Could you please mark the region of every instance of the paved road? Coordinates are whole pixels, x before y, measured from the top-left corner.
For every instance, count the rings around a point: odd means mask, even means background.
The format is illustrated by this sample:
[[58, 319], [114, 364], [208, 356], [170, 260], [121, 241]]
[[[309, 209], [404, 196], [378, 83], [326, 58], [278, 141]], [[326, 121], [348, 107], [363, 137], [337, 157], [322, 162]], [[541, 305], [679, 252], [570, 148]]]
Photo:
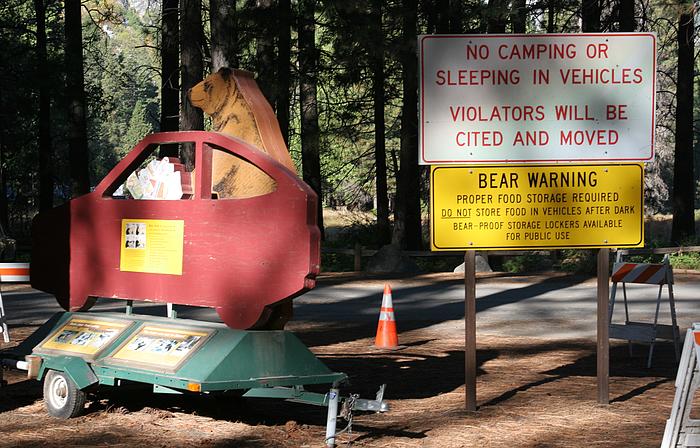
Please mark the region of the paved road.
[[[579, 277], [529, 276], [525, 277], [480, 279], [477, 285], [477, 331], [482, 334], [543, 337], [548, 338], [594, 338], [596, 326], [596, 280]], [[417, 279], [397, 279], [387, 280], [392, 286], [397, 321], [401, 332], [421, 328], [437, 329], [449, 336], [463, 334], [464, 288], [462, 280], [452, 275]], [[340, 326], [371, 326], [376, 324], [385, 279], [355, 279], [344, 281], [333, 279], [322, 279], [317, 287], [295, 301], [295, 322], [335, 322]], [[52, 314], [60, 310], [53, 297], [47, 294], [28, 289], [2, 293], [10, 326], [42, 323]], [[679, 324], [683, 329], [700, 318], [700, 276], [677, 277], [674, 287]], [[629, 285], [628, 292], [632, 320], [649, 321], [653, 316], [658, 287], [644, 285]], [[179, 316], [216, 321], [216, 315], [209, 309], [186, 309], [179, 307]], [[123, 302], [106, 300], [99, 302], [95, 309], [103, 311], [123, 311]], [[164, 304], [138, 304], [136, 311], [152, 314], [165, 314]], [[661, 311], [661, 322], [670, 322], [667, 291], [664, 287]], [[623, 317], [622, 301], [616, 312], [617, 321]]]
[[[595, 338], [596, 326], [596, 280], [577, 277], [554, 277], [538, 276], [480, 280], [477, 284], [477, 331], [482, 334], [525, 336], [553, 338]], [[408, 284], [404, 281], [392, 281], [394, 302], [399, 328], [432, 327], [448, 334], [463, 334], [464, 300], [464, 287], [461, 279], [440, 281], [430, 284]], [[295, 310], [297, 319], [315, 321], [321, 319], [349, 321], [367, 320], [376, 322], [381, 295], [381, 285], [366, 286], [361, 281], [327, 287], [323, 286], [308, 293], [298, 300]], [[682, 329], [694, 322], [700, 320], [700, 277], [687, 276], [674, 284], [677, 316]], [[630, 301], [630, 316], [632, 320], [646, 321], [653, 319], [658, 287], [651, 285], [629, 285], [627, 290]], [[661, 307], [660, 322], [670, 322], [668, 291], [664, 286]], [[625, 318], [620, 293], [614, 321]]]

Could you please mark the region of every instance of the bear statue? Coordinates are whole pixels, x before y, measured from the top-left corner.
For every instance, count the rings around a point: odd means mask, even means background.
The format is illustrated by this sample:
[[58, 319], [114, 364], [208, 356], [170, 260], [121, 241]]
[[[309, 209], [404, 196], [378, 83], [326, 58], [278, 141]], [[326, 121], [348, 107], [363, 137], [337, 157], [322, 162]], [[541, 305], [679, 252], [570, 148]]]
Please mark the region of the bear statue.
[[[193, 87], [188, 93], [190, 102], [211, 117], [214, 131], [233, 136], [253, 145], [296, 173], [295, 167], [283, 138], [276, 118], [272, 109], [254, 79], [252, 73], [238, 69], [222, 68]], [[214, 192], [221, 198], [243, 198], [263, 195], [275, 190], [274, 181], [253, 165], [244, 160], [216, 152], [212, 161], [213, 176], [212, 183]]]

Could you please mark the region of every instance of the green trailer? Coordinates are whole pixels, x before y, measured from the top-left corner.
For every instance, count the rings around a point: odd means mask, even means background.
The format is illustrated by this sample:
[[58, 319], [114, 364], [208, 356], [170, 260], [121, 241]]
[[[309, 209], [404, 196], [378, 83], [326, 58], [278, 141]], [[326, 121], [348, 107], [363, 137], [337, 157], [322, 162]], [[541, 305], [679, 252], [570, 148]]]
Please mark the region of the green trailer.
[[[83, 412], [87, 391], [103, 386], [118, 386], [130, 382], [151, 384], [155, 393], [181, 394], [186, 393], [216, 394], [231, 391], [241, 391], [244, 397], [273, 398], [328, 407], [325, 443], [329, 446], [335, 446], [337, 414], [351, 421], [353, 411], [388, 411], [388, 404], [383, 399], [383, 385], [374, 400], [361, 399], [354, 395], [344, 399], [339, 396], [339, 387], [347, 378], [346, 374], [331, 371], [304, 346], [295, 335], [287, 331], [264, 331], [236, 330], [219, 323], [168, 317], [131, 314], [129, 307], [127, 313], [73, 312], [59, 312], [16, 348], [3, 354], [3, 365], [28, 370], [28, 377], [44, 381], [43, 393], [47, 411], [56, 418], [71, 418]], [[305, 385], [331, 384], [330, 391], [325, 394], [304, 390]]]

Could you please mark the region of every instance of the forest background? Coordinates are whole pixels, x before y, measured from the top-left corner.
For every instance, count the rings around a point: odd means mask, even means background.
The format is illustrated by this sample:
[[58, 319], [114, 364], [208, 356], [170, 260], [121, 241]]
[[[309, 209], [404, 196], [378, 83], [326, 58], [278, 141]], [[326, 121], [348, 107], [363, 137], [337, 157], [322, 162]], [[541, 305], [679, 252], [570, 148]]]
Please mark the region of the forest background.
[[695, 4], [687, 1], [628, 0], [295, 0], [2, 0], [0, 6], [0, 222], [4, 230], [21, 242], [30, 239], [30, 219], [37, 213], [90, 190], [141, 139], [151, 132], [210, 128], [212, 124], [187, 102], [183, 93], [210, 73], [227, 66], [251, 70], [274, 109], [294, 160], [305, 181], [320, 194], [324, 207], [343, 207], [371, 212], [364, 244], [376, 247], [392, 242], [407, 250], [426, 248], [428, 191], [427, 168], [418, 166], [418, 90], [416, 41], [419, 34], [496, 33], [560, 33], [641, 31], [657, 33], [657, 102], [655, 159], [645, 167], [645, 213], [674, 215], [670, 243], [689, 244], [695, 241], [695, 207], [698, 194], [698, 141], [695, 125], [700, 105], [694, 88], [697, 70]]

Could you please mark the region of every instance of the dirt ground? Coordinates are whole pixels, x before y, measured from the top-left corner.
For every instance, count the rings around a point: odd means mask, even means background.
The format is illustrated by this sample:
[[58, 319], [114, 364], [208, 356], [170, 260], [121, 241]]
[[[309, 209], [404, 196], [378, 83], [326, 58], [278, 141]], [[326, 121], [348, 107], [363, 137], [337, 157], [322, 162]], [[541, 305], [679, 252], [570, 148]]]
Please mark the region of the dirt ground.
[[[464, 359], [462, 339], [443, 339], [440, 334], [425, 328], [399, 334], [404, 350], [383, 352], [371, 349], [373, 328], [292, 323], [291, 328], [331, 369], [348, 373], [353, 382], [343, 390], [372, 398], [379, 384], [388, 383], [386, 395], [393, 409], [387, 414], [364, 414], [355, 416], [352, 433], [339, 436], [340, 446], [378, 447], [659, 447], [674, 394], [675, 363], [671, 346], [661, 346], [656, 352], [653, 369], [645, 369], [642, 348], [630, 359], [625, 343], [611, 346], [610, 406], [596, 405], [595, 343], [587, 340], [553, 341], [531, 338], [512, 338], [478, 335], [478, 412], [464, 412]], [[274, 400], [230, 398], [226, 401], [209, 397], [154, 395], [147, 389], [101, 389], [91, 397], [85, 415], [66, 422], [49, 417], [44, 410], [40, 384], [15, 372], [5, 371], [8, 386], [0, 389], [0, 446], [150, 446], [323, 447], [325, 409]], [[33, 327], [11, 329], [14, 342], [26, 337]]]

